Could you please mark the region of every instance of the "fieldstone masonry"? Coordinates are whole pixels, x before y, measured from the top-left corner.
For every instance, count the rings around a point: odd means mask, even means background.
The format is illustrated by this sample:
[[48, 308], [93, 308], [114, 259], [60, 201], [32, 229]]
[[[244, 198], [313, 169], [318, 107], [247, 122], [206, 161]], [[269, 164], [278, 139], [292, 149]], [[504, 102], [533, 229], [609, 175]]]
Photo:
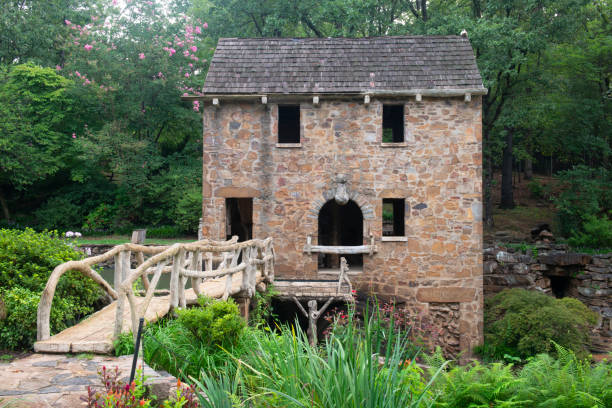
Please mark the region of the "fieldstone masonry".
[[[276, 255], [276, 277], [282, 279], [319, 279], [317, 255], [304, 253], [303, 249], [309, 234], [317, 245], [319, 209], [334, 195], [338, 175], [345, 176], [348, 196], [360, 207], [363, 217], [363, 245], [370, 244], [370, 236], [374, 236], [377, 252], [363, 255], [363, 271], [350, 277], [358, 292], [395, 298], [421, 312], [433, 316], [431, 320], [446, 327], [445, 341], [467, 352], [482, 340], [483, 300], [482, 272], [481, 97], [474, 94], [468, 102], [462, 97], [423, 97], [419, 103], [413, 97], [401, 99], [372, 99], [370, 104], [363, 104], [363, 98], [323, 99], [315, 106], [309, 98], [293, 95], [300, 106], [300, 144], [277, 145], [278, 109], [273, 100], [263, 105], [259, 100], [242, 102], [222, 99], [218, 105], [206, 104], [203, 115], [203, 235], [215, 239], [226, 238], [226, 198], [253, 198], [253, 237], [273, 237]], [[405, 236], [389, 240], [382, 238], [382, 198], [401, 198], [405, 200]], [[401, 143], [382, 143], [382, 103], [404, 104], [405, 141]], [[441, 319], [441, 307], [449, 317]]]
[[599, 321], [592, 335], [592, 351], [599, 353], [606, 353], [612, 351], [612, 253], [591, 255], [569, 252], [565, 245], [545, 244], [541, 243], [529, 248], [525, 254], [511, 247], [495, 245], [484, 249], [484, 296], [491, 296], [506, 288], [517, 287], [532, 290], [537, 290], [550, 295], [560, 297], [567, 296], [579, 299], [600, 316]]

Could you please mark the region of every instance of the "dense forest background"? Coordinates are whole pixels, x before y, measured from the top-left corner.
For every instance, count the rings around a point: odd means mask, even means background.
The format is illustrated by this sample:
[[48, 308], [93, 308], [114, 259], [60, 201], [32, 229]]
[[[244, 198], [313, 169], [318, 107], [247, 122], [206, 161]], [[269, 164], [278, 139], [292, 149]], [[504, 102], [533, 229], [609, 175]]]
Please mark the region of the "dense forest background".
[[[393, 35], [456, 35], [467, 29], [488, 92], [483, 103], [485, 222], [491, 227], [493, 207], [513, 208], [513, 174], [529, 179], [536, 173], [555, 177], [560, 187], [547, 198], [554, 202], [561, 234], [584, 246], [612, 247], [612, 171], [610, 164], [612, 133], [612, 5], [608, 0], [162, 0], [2, 0], [0, 21], [0, 225], [82, 231], [90, 233], [125, 232], [136, 226], [159, 227], [170, 235], [194, 232], [201, 209], [201, 126], [198, 105], [180, 100], [182, 93], [197, 93], [204, 81], [209, 60], [219, 37], [351, 37]], [[500, 190], [498, 203], [491, 198]], [[534, 194], [543, 194], [536, 183]]]

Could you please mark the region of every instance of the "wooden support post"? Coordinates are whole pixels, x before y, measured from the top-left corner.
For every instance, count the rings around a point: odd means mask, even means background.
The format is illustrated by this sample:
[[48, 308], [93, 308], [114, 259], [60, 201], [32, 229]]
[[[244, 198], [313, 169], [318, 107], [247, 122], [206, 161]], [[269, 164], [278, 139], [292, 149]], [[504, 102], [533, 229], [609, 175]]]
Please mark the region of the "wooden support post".
[[329, 305], [334, 299], [334, 297], [330, 297], [326, 302], [321, 308], [322, 309], [317, 310], [317, 300], [312, 299], [308, 301], [308, 313], [304, 308], [299, 301], [294, 295], [292, 299], [304, 316], [308, 318], [308, 325], [307, 334], [310, 344], [314, 346], [318, 340], [318, 336], [317, 323], [320, 316], [322, 315]]
[[251, 299], [248, 294], [249, 293], [244, 292], [240, 292], [236, 297], [236, 300], [238, 305], [241, 316], [248, 322], [249, 316], [250, 303]]

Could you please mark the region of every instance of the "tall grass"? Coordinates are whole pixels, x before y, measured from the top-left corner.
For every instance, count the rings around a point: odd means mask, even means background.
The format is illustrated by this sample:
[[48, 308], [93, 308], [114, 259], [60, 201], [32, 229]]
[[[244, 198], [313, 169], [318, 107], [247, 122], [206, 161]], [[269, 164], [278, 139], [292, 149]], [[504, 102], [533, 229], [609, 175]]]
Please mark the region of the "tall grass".
[[[367, 316], [362, 327], [350, 312], [349, 324], [343, 327], [343, 331], [334, 331], [321, 346], [311, 346], [305, 334], [290, 327], [282, 327], [279, 333], [264, 335], [251, 333], [251, 345], [244, 355], [234, 359], [241, 368], [240, 385], [236, 387], [252, 406], [315, 407], [365, 407], [426, 407], [432, 405], [432, 396], [429, 389], [443, 367], [427, 382], [414, 360], [405, 360], [408, 341], [407, 333], [395, 331], [392, 324], [381, 332], [380, 315]], [[235, 392], [229, 389], [231, 375], [223, 375], [219, 381], [206, 376], [206, 383], [200, 383], [200, 390], [209, 402], [221, 394], [220, 406], [224, 406], [229, 395], [236, 397]], [[225, 394], [216, 392], [225, 385]]]

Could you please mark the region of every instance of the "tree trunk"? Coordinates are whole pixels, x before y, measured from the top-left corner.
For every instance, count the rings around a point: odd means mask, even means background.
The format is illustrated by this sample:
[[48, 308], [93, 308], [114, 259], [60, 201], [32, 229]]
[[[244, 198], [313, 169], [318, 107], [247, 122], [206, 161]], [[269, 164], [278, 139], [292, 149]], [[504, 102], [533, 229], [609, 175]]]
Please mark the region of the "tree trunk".
[[533, 177], [533, 162], [531, 158], [527, 158], [526, 160], [525, 158], [524, 171], [524, 176], [525, 180], [531, 180]]
[[512, 179], [513, 173], [513, 130], [508, 128], [506, 130], [506, 144], [503, 151], [502, 168], [501, 195], [501, 199], [500, 208], [505, 209], [510, 209], [514, 207]]
[[2, 208], [3, 213], [4, 217], [7, 221], [10, 221], [10, 213], [9, 208], [3, 191], [0, 187], [0, 205]]

